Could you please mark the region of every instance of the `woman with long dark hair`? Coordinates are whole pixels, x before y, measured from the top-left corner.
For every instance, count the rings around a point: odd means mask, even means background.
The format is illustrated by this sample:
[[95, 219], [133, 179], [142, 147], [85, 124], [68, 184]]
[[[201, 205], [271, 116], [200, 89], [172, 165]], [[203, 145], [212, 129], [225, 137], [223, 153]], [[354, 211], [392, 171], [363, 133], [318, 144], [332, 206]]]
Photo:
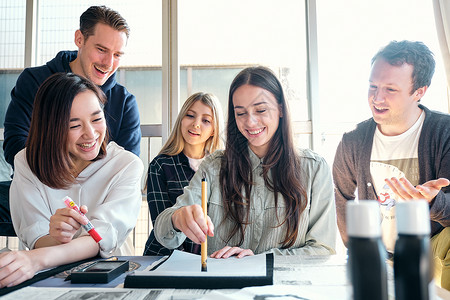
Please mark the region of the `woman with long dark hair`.
[[[295, 149], [293, 141], [289, 113], [281, 84], [272, 71], [264, 67], [250, 67], [240, 72], [231, 84], [229, 95], [227, 133], [225, 151], [218, 151], [206, 158], [182, 195], [178, 197], [176, 204], [159, 215], [156, 221], [155, 234], [158, 241], [168, 248], [176, 248], [187, 237], [197, 243], [203, 242], [208, 234], [208, 253], [211, 257], [224, 258], [234, 255], [241, 257], [269, 251], [279, 254], [299, 253], [304, 254], [335, 254], [336, 230], [336, 216], [331, 175], [330, 170], [324, 159], [308, 149]], [[201, 181], [204, 176], [208, 183], [208, 218], [204, 218], [200, 205]]]

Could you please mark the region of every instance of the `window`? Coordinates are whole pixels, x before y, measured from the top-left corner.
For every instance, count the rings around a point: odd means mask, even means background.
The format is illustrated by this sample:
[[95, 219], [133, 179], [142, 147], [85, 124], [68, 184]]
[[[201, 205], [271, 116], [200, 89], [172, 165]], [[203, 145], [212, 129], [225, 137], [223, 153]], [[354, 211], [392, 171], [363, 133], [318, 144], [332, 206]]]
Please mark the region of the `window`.
[[[307, 100], [305, 3], [297, 0], [284, 0], [282, 4], [269, 0], [222, 0], [218, 1], [198, 0], [178, 1], [179, 31], [179, 60], [182, 67], [180, 98], [181, 103], [192, 93], [200, 91], [212, 92], [220, 99], [224, 112], [227, 112], [228, 94], [229, 87], [236, 74], [245, 67], [253, 65], [264, 65], [273, 69], [282, 81], [292, 113], [293, 121], [305, 122], [309, 120]], [[308, 147], [310, 132], [296, 132], [303, 136], [303, 147]]]
[[[0, 100], [0, 127], [3, 127], [6, 110], [9, 103], [10, 93], [24, 65], [25, 33], [25, 0], [5, 0], [0, 3]], [[3, 158], [3, 129], [1, 129], [0, 154], [0, 180], [9, 180], [12, 171], [10, 167]]]
[[432, 1], [412, 0], [380, 0], [376, 2], [352, 0], [342, 1], [317, 1], [319, 65], [320, 119], [321, 127], [322, 143], [317, 150], [332, 164], [334, 157], [334, 153], [343, 132], [351, 130], [355, 124], [371, 117], [367, 101], [368, 81], [371, 64], [371, 59], [380, 48], [386, 45], [392, 40], [414, 40], [424, 42], [435, 55], [436, 69], [431, 85], [421, 103], [432, 109], [447, 112], [447, 89], [440, 50], [435, 27]]

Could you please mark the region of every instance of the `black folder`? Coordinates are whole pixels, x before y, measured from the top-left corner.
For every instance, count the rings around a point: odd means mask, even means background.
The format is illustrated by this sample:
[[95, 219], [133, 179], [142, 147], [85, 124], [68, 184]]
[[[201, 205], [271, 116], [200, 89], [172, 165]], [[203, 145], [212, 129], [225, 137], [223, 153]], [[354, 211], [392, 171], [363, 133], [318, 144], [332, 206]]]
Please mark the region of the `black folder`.
[[[251, 270], [248, 271], [249, 275], [229, 276], [216, 276], [211, 273], [211, 276], [181, 276], [171, 272], [155, 275], [151, 274], [152, 271], [147, 271], [148, 276], [142, 272], [128, 274], [125, 279], [124, 286], [126, 288], [167, 288], [190, 289], [238, 289], [251, 286], [273, 285], [273, 270], [274, 258], [272, 253], [269, 254], [265, 254], [266, 258], [265, 262], [266, 266], [266, 270], [265, 275], [259, 275], [255, 276], [251, 275]], [[199, 261], [199, 268], [200, 266], [200, 259]], [[223, 260], [225, 263], [226, 259]]]

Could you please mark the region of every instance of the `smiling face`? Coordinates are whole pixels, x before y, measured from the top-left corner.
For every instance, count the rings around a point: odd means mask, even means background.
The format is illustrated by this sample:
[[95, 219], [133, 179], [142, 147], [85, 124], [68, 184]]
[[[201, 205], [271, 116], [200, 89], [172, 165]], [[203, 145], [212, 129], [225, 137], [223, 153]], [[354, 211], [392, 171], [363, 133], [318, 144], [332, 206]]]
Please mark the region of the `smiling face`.
[[77, 95], [74, 99], [71, 107], [68, 140], [68, 149], [75, 164], [75, 167], [79, 174], [91, 161], [97, 157], [106, 134], [106, 124], [103, 111], [100, 106], [98, 98], [92, 91], [88, 90]]
[[274, 95], [261, 87], [245, 84], [236, 89], [232, 97], [233, 101], [236, 123], [239, 130], [247, 139], [250, 147], [255, 154], [261, 158], [266, 155], [269, 143], [278, 128], [281, 115], [280, 108]]
[[107, 25], [99, 23], [95, 26], [94, 34], [85, 39], [85, 38], [79, 29], [75, 34], [75, 42], [78, 48], [78, 54], [76, 59], [69, 64], [73, 72], [77, 74], [88, 78], [97, 85], [99, 86], [103, 85], [112, 74], [116, 71], [120, 64], [121, 57], [124, 53], [124, 49], [127, 41], [126, 33], [122, 31], [118, 31]]
[[418, 101], [424, 96], [427, 87], [422, 87], [418, 89], [411, 94], [413, 86], [412, 79], [413, 66], [406, 63], [400, 66], [393, 66], [383, 59], [379, 58], [373, 64], [370, 76], [369, 83], [368, 101], [374, 119], [382, 133], [386, 135], [398, 135], [406, 131], [413, 125], [420, 115], [421, 110], [418, 106]]
[[196, 101], [189, 109], [181, 122], [181, 132], [185, 143], [183, 151], [188, 157], [195, 158], [202, 158], [204, 155], [204, 148], [207, 140], [214, 135], [214, 121], [212, 109], [200, 101]]

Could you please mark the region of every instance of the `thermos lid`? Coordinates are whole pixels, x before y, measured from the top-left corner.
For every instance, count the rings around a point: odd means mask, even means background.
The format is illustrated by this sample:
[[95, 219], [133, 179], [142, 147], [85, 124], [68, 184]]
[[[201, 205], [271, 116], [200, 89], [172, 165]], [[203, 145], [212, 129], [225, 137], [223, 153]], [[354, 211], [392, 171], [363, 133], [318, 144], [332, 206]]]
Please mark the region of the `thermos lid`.
[[358, 202], [354, 201], [347, 201], [346, 214], [347, 233], [349, 237], [374, 238], [381, 236], [381, 214], [378, 202], [374, 200], [359, 200]]
[[424, 234], [422, 235], [430, 234], [430, 224], [429, 205], [427, 201], [423, 200], [409, 200], [411, 201], [399, 202], [396, 203], [396, 212], [397, 232], [400, 234], [412, 234], [410, 235]]

